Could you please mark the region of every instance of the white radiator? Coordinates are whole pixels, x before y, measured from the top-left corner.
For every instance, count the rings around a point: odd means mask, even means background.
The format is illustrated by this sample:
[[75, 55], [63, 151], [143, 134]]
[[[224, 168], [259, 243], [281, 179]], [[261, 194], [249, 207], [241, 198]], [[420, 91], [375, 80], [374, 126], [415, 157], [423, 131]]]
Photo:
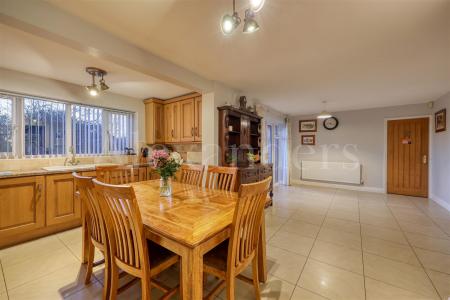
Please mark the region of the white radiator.
[[362, 184], [362, 165], [358, 163], [330, 162], [310, 161], [301, 161], [301, 180], [311, 180], [333, 182], [339, 183], [354, 184]]

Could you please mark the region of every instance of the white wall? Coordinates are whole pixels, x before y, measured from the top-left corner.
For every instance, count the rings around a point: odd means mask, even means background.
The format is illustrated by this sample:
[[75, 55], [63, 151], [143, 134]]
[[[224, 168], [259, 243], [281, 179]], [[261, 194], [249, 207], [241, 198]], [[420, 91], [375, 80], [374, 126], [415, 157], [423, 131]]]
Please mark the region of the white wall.
[[[337, 129], [331, 131], [327, 130], [323, 127], [322, 122], [318, 119], [318, 131], [316, 134], [316, 146], [301, 146], [301, 133], [299, 133], [299, 120], [315, 119], [316, 115], [300, 116], [291, 118], [291, 136], [292, 140], [291, 153], [291, 182], [299, 181], [301, 174], [300, 167], [301, 160], [324, 161], [347, 162], [354, 160], [358, 160], [363, 166], [363, 178], [364, 182], [363, 189], [375, 191], [384, 191], [385, 181], [384, 177], [385, 169], [384, 157], [385, 153], [385, 119], [391, 118], [430, 115], [434, 113], [434, 109], [429, 109], [426, 104], [415, 105], [399, 106], [373, 109], [339, 112], [332, 114], [339, 119], [339, 125]], [[434, 159], [433, 155], [430, 160]]]
[[103, 93], [96, 97], [90, 97], [87, 93], [85, 87], [60, 81], [28, 74], [11, 70], [0, 68], [0, 90], [27, 94], [37, 96], [63, 100], [71, 102], [81, 103], [131, 111], [136, 113], [136, 129], [135, 133], [136, 141], [136, 147], [144, 143], [145, 137], [145, 108], [142, 100], [125, 96], [115, 94], [108, 92]]
[[[433, 142], [432, 153], [433, 159], [432, 184], [432, 193], [431, 198], [450, 210], [450, 143], [450, 125], [448, 122], [449, 118], [447, 115], [447, 130], [443, 132], [433, 133]], [[446, 114], [450, 113], [450, 92], [435, 102], [434, 113], [444, 108], [448, 109]]]

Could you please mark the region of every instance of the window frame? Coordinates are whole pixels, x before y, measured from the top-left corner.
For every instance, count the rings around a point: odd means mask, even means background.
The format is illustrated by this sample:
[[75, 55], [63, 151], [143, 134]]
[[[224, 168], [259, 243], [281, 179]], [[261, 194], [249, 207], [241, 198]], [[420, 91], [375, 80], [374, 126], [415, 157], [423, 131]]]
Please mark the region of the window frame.
[[[36, 158], [53, 158], [64, 157], [68, 155], [70, 146], [74, 146], [72, 138], [73, 133], [72, 122], [72, 106], [83, 106], [90, 107], [102, 110], [102, 140], [101, 142], [102, 152], [97, 154], [81, 154], [75, 153], [79, 156], [87, 157], [102, 156], [114, 154], [116, 155], [121, 153], [110, 151], [110, 147], [108, 131], [109, 127], [108, 123], [110, 113], [126, 114], [131, 116], [130, 124], [132, 128], [129, 132], [131, 134], [130, 138], [130, 147], [134, 148], [137, 142], [136, 125], [136, 112], [107, 107], [92, 105], [88, 104], [38, 96], [7, 91], [0, 89], [0, 94], [6, 98], [11, 98], [13, 103], [12, 108], [13, 111], [12, 116], [13, 137], [12, 138], [12, 152], [5, 152], [0, 153], [0, 159], [21, 158], [25, 158], [29, 159]], [[64, 104], [66, 109], [65, 114], [65, 146], [64, 153], [60, 154], [25, 155], [25, 117], [24, 104], [25, 98], [54, 102]]]

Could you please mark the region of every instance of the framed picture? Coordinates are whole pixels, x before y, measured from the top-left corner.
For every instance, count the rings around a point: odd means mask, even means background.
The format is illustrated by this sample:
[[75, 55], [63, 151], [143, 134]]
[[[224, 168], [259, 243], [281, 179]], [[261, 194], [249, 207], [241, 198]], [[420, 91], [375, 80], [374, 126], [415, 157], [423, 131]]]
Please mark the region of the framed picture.
[[443, 109], [435, 113], [435, 132], [441, 132], [446, 130], [446, 109]]
[[300, 120], [299, 123], [299, 131], [302, 132], [317, 132], [317, 120]]
[[315, 145], [315, 135], [302, 135], [301, 138], [301, 144], [304, 145]]

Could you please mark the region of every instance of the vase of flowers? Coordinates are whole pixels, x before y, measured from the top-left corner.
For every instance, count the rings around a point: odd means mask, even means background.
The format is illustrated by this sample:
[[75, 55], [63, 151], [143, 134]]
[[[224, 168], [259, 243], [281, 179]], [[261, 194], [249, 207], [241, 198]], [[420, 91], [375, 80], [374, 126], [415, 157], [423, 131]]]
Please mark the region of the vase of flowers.
[[172, 193], [171, 178], [175, 176], [175, 174], [181, 166], [183, 162], [180, 154], [176, 152], [169, 153], [163, 150], [154, 150], [152, 154], [151, 158], [156, 171], [161, 177], [160, 182], [160, 196], [167, 197], [171, 196]]

